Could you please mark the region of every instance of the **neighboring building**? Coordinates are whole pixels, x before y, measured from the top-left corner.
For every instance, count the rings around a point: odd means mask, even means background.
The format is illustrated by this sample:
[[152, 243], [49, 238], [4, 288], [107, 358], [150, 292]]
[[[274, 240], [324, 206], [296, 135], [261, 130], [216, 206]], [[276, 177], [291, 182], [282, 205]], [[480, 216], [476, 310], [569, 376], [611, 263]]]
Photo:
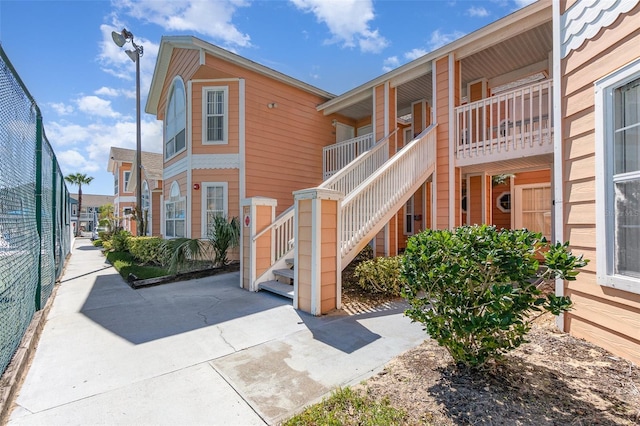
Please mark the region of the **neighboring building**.
[[[238, 216], [242, 219], [241, 285], [248, 290], [272, 289], [291, 296], [295, 307], [318, 315], [341, 306], [341, 271], [365, 245], [372, 244], [377, 255], [393, 255], [403, 250], [409, 236], [423, 229], [485, 223], [508, 228], [529, 228], [555, 240], [570, 240], [573, 250], [592, 260], [576, 282], [558, 284], [556, 293], [574, 296], [576, 309], [560, 318], [559, 327], [597, 343], [636, 362], [640, 361], [640, 300], [638, 186], [639, 179], [638, 94], [640, 16], [638, 0], [608, 2], [606, 8], [596, 1], [559, 2], [539, 1], [337, 97], [193, 37], [163, 37], [145, 111], [164, 121], [164, 207], [162, 233], [166, 236], [206, 237], [209, 219], [214, 215]], [[612, 141], [614, 133], [620, 142], [614, 147], [604, 148], [605, 135]], [[285, 262], [293, 258], [295, 270], [287, 272]], [[293, 278], [293, 287], [273, 282], [273, 278], [286, 282]], [[628, 112], [624, 122], [617, 118], [624, 106]], [[507, 177], [495, 185], [495, 176]]]
[[577, 281], [566, 282], [562, 290], [574, 300], [575, 308], [565, 314], [562, 327], [573, 335], [591, 341], [640, 365], [640, 47], [640, 0], [602, 2], [562, 0], [554, 8], [554, 20], [557, 26], [555, 60], [559, 65], [556, 71], [562, 83], [556, 90], [557, 102], [564, 106], [557, 113], [556, 120], [561, 130], [556, 133], [557, 158], [565, 160], [556, 162], [555, 176], [563, 185], [557, 185], [555, 197], [561, 207], [556, 213], [558, 239], [570, 240], [573, 250], [592, 260]]
[[98, 225], [97, 221], [100, 207], [107, 204], [113, 204], [114, 200], [114, 196], [89, 194], [83, 192], [82, 197], [82, 201], [81, 212], [78, 212], [78, 193], [70, 193], [71, 218], [72, 230], [73, 232], [79, 225], [81, 232], [90, 233], [94, 231]]
[[[137, 234], [136, 223], [134, 215], [136, 203], [136, 178], [135, 173], [136, 151], [117, 147], [111, 147], [107, 169], [114, 177], [114, 213], [123, 229], [128, 230], [133, 234]], [[143, 151], [141, 160], [142, 192], [142, 211], [148, 222], [146, 234], [157, 236], [161, 235], [160, 224], [160, 207], [162, 195], [162, 154], [147, 152]]]

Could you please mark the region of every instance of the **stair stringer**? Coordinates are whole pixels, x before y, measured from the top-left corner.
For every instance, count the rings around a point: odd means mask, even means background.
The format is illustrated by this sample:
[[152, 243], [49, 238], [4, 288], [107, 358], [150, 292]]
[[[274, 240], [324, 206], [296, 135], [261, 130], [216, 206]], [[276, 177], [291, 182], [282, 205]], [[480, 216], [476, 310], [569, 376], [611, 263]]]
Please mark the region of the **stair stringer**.
[[375, 225], [360, 238], [359, 241], [352, 249], [342, 256], [341, 263], [342, 270], [344, 270], [355, 257], [384, 227], [398, 212], [406, 203], [409, 199], [431, 175], [435, 170], [435, 163], [427, 169], [425, 173], [411, 185], [405, 191], [398, 199], [391, 208], [378, 219], [376, 220]]

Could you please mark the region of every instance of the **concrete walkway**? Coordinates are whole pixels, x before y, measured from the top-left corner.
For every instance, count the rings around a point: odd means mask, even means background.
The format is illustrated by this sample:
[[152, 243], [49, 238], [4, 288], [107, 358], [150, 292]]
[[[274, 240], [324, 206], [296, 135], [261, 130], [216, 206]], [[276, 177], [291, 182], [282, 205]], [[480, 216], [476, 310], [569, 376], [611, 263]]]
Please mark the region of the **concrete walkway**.
[[337, 387], [355, 384], [379, 371], [390, 359], [424, 341], [425, 335], [419, 324], [412, 324], [402, 313], [404, 306], [390, 305], [373, 312], [352, 316], [338, 314], [314, 317], [293, 309], [290, 300], [262, 292], [252, 293], [239, 288], [239, 273], [233, 273], [137, 290], [131, 290], [90, 241], [76, 240], [76, 246], [64, 273], [35, 354], [9, 419], [11, 425], [27, 424], [70, 425], [106, 424], [236, 425], [275, 424], [325, 396]]

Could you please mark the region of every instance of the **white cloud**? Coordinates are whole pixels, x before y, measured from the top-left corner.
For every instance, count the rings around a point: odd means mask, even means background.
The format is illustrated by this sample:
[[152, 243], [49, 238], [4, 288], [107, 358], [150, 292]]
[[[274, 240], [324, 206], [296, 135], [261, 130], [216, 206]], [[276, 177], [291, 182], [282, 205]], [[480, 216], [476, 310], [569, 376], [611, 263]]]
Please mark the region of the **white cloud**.
[[295, 7], [306, 13], [313, 13], [318, 21], [327, 25], [332, 37], [326, 43], [341, 43], [345, 47], [354, 47], [358, 46], [361, 51], [366, 52], [377, 53], [384, 49], [389, 43], [376, 29], [372, 30], [369, 26], [369, 22], [374, 19], [373, 4], [371, 0], [290, 0]]
[[110, 88], [104, 86], [99, 89], [95, 91], [94, 92], [95, 95], [100, 95], [104, 96], [115, 97], [119, 96], [120, 92], [118, 89]]
[[388, 72], [398, 67], [400, 64], [399, 60], [397, 56], [393, 56], [385, 59], [383, 63], [383, 67], [382, 68], [384, 72]]
[[465, 35], [465, 33], [456, 30], [451, 33], [441, 33], [439, 29], [432, 32], [431, 37], [429, 41], [429, 45], [432, 50], [434, 50], [451, 42]]
[[484, 7], [477, 7], [473, 6], [468, 9], [467, 10], [467, 14], [472, 17], [486, 17], [490, 14], [489, 13]]
[[122, 0], [114, 5], [130, 16], [143, 21], [154, 23], [169, 31], [182, 31], [195, 32], [209, 36], [228, 44], [243, 47], [251, 46], [250, 36], [241, 32], [232, 22], [233, 15], [238, 8], [248, 6], [249, 2], [242, 0], [175, 0], [169, 1], [147, 0]]
[[423, 56], [428, 53], [425, 49], [415, 48], [410, 51], [405, 53], [404, 57], [410, 61], [411, 61]]
[[[111, 25], [105, 24], [101, 25], [102, 39], [99, 44], [100, 50], [98, 57], [100, 63], [103, 71], [118, 78], [134, 82], [136, 73], [135, 64], [124, 51], [132, 49], [132, 45], [128, 42], [122, 49], [114, 43], [111, 35], [112, 31], [120, 32], [124, 26], [116, 20]], [[141, 93], [145, 94], [148, 93], [155, 66], [159, 45], [143, 38], [139, 38], [134, 33], [134, 40], [137, 45], [143, 46], [143, 55], [140, 59], [141, 89]], [[135, 98], [135, 86], [131, 90], [120, 92], [128, 98]]]
[[103, 99], [97, 96], [90, 95], [81, 97], [76, 100], [78, 110], [89, 115], [101, 117], [116, 118], [120, 116], [120, 114], [112, 109], [111, 105], [111, 101]]
[[73, 106], [64, 104], [63, 102], [58, 102], [60, 103], [48, 103], [49, 107], [53, 109], [58, 115], [63, 116], [71, 114], [74, 110]]
[[514, 0], [515, 3], [518, 8], [521, 8], [533, 3], [534, 2], [537, 0]]
[[62, 170], [74, 170], [78, 172], [84, 172], [84, 173], [97, 171], [101, 169], [100, 165], [87, 159], [86, 156], [74, 149], [56, 152], [56, 156]]

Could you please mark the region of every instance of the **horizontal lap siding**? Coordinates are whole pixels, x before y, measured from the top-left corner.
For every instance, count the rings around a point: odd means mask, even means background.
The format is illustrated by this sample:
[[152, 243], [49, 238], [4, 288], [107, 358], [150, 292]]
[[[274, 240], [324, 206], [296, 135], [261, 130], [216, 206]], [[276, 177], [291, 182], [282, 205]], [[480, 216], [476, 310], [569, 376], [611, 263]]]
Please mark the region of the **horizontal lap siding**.
[[562, 62], [563, 79], [562, 83], [564, 119], [563, 123], [564, 205], [564, 239], [569, 240], [574, 254], [581, 254], [590, 259], [590, 263], [580, 274], [577, 281], [565, 283], [565, 293], [575, 301], [574, 309], [565, 315], [565, 327], [571, 334], [591, 341], [636, 363], [640, 363], [640, 296], [630, 293], [598, 285], [595, 274], [596, 269], [595, 176], [595, 129], [594, 82], [638, 57], [638, 39], [640, 35], [640, 5], [626, 16], [620, 18], [609, 27], [601, 30], [597, 35], [569, 54]]
[[239, 178], [238, 169], [194, 169], [192, 172], [192, 182], [200, 184], [200, 188], [197, 190], [191, 188], [191, 195], [193, 199], [191, 204], [192, 208], [192, 238], [198, 238], [202, 236], [202, 221], [203, 209], [202, 200], [204, 188], [202, 184], [208, 182], [226, 182], [228, 185], [228, 210], [227, 214], [229, 218], [236, 217], [240, 218], [240, 214], [239, 205], [240, 201], [239, 194]]
[[436, 61], [436, 86], [437, 124], [436, 163], [436, 198], [437, 202], [436, 223], [438, 229], [445, 229], [450, 227], [449, 220], [449, 129], [449, 87], [448, 58], [446, 57]]

